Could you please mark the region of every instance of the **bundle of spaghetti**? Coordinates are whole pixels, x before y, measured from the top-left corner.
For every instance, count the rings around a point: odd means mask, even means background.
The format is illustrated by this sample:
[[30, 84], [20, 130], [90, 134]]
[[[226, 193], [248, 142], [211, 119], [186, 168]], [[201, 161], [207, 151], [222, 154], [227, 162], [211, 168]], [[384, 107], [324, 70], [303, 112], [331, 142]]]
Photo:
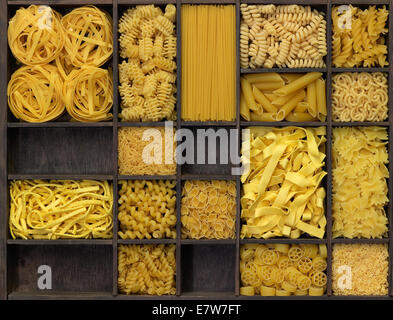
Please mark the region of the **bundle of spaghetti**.
[[176, 271], [176, 258], [175, 254], [176, 246], [159, 244], [160, 245], [120, 245], [118, 252], [118, 280], [119, 292], [127, 294], [169, 295], [176, 295], [176, 283], [175, 279]]
[[26, 65], [33, 65], [49, 63], [58, 57], [63, 48], [65, 41], [65, 35], [60, 21], [61, 15], [47, 6], [42, 6], [32, 5], [27, 8], [21, 8], [17, 10], [14, 16], [10, 19], [8, 29], [8, 43], [11, 51], [17, 60]]
[[387, 129], [383, 127], [347, 127], [333, 129], [332, 155], [333, 159], [332, 165], [333, 185], [333, 206], [332, 210], [333, 222], [333, 237], [359, 238], [380, 238], [386, 235], [388, 219], [384, 208], [388, 203], [388, 188], [386, 179], [390, 176], [386, 165], [388, 161], [387, 143], [388, 137]]
[[332, 64], [336, 67], [345, 67], [349, 68], [356, 67], [369, 67], [378, 66], [383, 67], [388, 65], [387, 56], [387, 48], [385, 36], [388, 32], [387, 23], [389, 12], [384, 5], [377, 9], [375, 5], [363, 10], [359, 9], [361, 8], [350, 6], [336, 6], [332, 8], [332, 29], [333, 33], [332, 38]]
[[142, 181], [122, 180], [118, 182], [120, 183], [119, 197], [119, 213], [118, 217], [120, 224], [119, 236], [123, 239], [129, 239], [176, 238], [176, 181], [165, 180], [153, 181], [140, 180]]
[[122, 121], [160, 121], [164, 119], [171, 120], [176, 119], [175, 105], [176, 101], [176, 70], [177, 43], [175, 26], [176, 16], [176, 7], [172, 4], [168, 4], [163, 13], [160, 8], [153, 5], [143, 5], [128, 9], [122, 16], [119, 22], [120, 41], [120, 56], [125, 59], [119, 65], [119, 91], [121, 98], [121, 112], [119, 116]]
[[182, 119], [192, 121], [232, 121], [236, 118], [235, 111], [236, 89], [235, 68], [236, 64], [235, 53], [236, 26], [235, 7], [231, 5], [182, 5], [182, 13], [182, 106]]
[[304, 233], [322, 239], [324, 235], [327, 221], [324, 212], [325, 191], [321, 184], [324, 177], [327, 173], [323, 170], [325, 155], [326, 127], [311, 128], [289, 127], [280, 128], [258, 127], [253, 127], [244, 133], [242, 148], [242, 162], [245, 169], [241, 179], [243, 186], [243, 195], [241, 199], [242, 212], [241, 217], [243, 222], [240, 237], [245, 238], [253, 237], [266, 239], [279, 236], [298, 238]]
[[299, 121], [325, 121], [327, 116], [326, 97], [326, 88], [325, 81], [322, 77], [322, 73], [316, 72], [312, 72], [304, 74], [283, 74], [276, 73], [248, 74], [241, 77], [240, 115], [245, 119], [249, 121], [281, 121], [285, 120], [294, 122]]
[[113, 90], [112, 79], [112, 72], [101, 68], [89, 66], [85, 66], [79, 69], [74, 69], [67, 77], [64, 83], [63, 92], [64, 103], [68, 112], [75, 120], [83, 122], [91, 122], [107, 120], [112, 118], [112, 114], [110, 112], [113, 102], [112, 94]]
[[106, 181], [85, 180], [81, 181], [65, 180], [53, 180], [49, 181], [39, 180], [16, 180], [11, 182], [10, 189], [10, 212], [9, 221], [10, 233], [13, 238], [32, 239], [42, 239], [111, 238], [113, 223], [113, 195], [112, 186]]
[[181, 232], [183, 238], [200, 239], [233, 239], [235, 235], [236, 205], [236, 186], [234, 181], [220, 181], [214, 180], [212, 181], [186, 181], [183, 188], [182, 193], [181, 218], [182, 226]]
[[52, 120], [58, 117], [63, 113], [65, 108], [62, 97], [62, 90], [63, 82], [59, 72], [55, 66], [48, 64], [43, 65], [31, 66], [24, 66], [15, 71], [12, 75], [7, 87], [8, 105], [11, 111], [16, 118], [29, 122], [44, 122]]
[[265, 245], [253, 244], [248, 244], [240, 246], [240, 267], [241, 283], [240, 294], [251, 296], [258, 294], [262, 296], [289, 296], [293, 295], [298, 296], [322, 296], [326, 290], [327, 280], [327, 275], [324, 273], [327, 268], [327, 250], [326, 245], [308, 244], [293, 245], [285, 244], [269, 244]]
[[332, 77], [332, 110], [333, 120], [345, 122], [354, 121], [372, 121], [376, 122], [385, 120], [388, 116], [388, 84], [387, 75], [379, 72], [371, 73], [341, 73], [337, 74]]
[[333, 246], [332, 261], [332, 287], [334, 295], [388, 295], [388, 282], [389, 256], [387, 244], [336, 244]]
[[62, 18], [61, 21], [65, 34], [65, 41], [64, 48], [67, 53], [67, 59], [68, 63], [76, 67], [81, 67], [86, 65], [99, 67], [109, 60], [112, 55], [113, 51], [112, 20], [109, 14], [93, 6], [83, 6], [73, 10]]
[[176, 171], [175, 150], [176, 146], [174, 129], [159, 127], [154, 128], [144, 127], [123, 127], [118, 129], [118, 160], [119, 174], [136, 175], [173, 175]]
[[288, 5], [250, 5], [242, 3], [240, 6], [242, 17], [240, 29], [240, 66], [243, 68], [257, 68], [262, 67], [266, 68], [279, 67], [295, 68], [308, 67], [312, 68], [325, 67], [324, 57], [327, 53], [326, 26], [325, 13], [319, 11], [308, 6]]

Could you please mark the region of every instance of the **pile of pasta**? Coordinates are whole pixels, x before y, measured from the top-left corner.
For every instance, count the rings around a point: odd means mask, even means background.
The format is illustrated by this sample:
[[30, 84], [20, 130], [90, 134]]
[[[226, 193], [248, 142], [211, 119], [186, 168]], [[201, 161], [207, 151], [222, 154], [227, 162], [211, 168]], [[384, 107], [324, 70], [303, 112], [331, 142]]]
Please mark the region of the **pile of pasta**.
[[119, 174], [128, 175], [172, 175], [176, 173], [176, 167], [175, 150], [176, 146], [174, 129], [159, 127], [154, 128], [144, 127], [121, 127], [118, 131], [118, 162]]
[[351, 121], [383, 121], [387, 119], [388, 115], [388, 84], [387, 75], [379, 72], [373, 73], [343, 73], [335, 74], [332, 78], [332, 116], [334, 121], [348, 122]]
[[108, 14], [93, 6], [86, 6], [74, 9], [63, 17], [59, 13], [47, 6], [32, 5], [27, 8], [20, 8], [9, 22], [8, 33], [8, 41], [10, 49], [17, 60], [26, 64], [14, 72], [8, 84], [7, 92], [9, 108], [16, 118], [29, 122], [45, 122], [53, 120], [61, 116], [66, 109], [73, 119], [77, 121], [90, 122], [108, 120], [112, 118], [111, 110], [113, 102], [112, 70], [98, 68], [109, 60], [113, 53], [112, 26], [112, 20]]
[[39, 180], [15, 180], [10, 183], [10, 207], [9, 226], [11, 235], [14, 239], [18, 238], [27, 239], [47, 239], [112, 238], [113, 216], [113, 193], [112, 186], [106, 181], [84, 180], [80, 181], [68, 180], [53, 180], [49, 181]]
[[322, 296], [326, 289], [327, 277], [324, 272], [327, 268], [327, 250], [326, 245], [308, 244], [299, 245], [279, 244], [270, 244], [266, 245], [258, 244], [247, 244], [240, 247], [240, 265], [241, 283], [240, 294], [250, 296], [258, 294], [262, 296], [289, 296], [293, 295], [298, 296]]
[[150, 181], [142, 180], [140, 181], [123, 180], [119, 181], [120, 186], [119, 195], [118, 219], [120, 223], [120, 230], [118, 233], [121, 239], [129, 239], [176, 238], [176, 181], [163, 180], [157, 181]]
[[183, 120], [190, 121], [234, 121], [236, 117], [236, 14], [234, 5], [182, 5], [181, 9], [182, 63], [182, 72], [181, 83], [182, 87], [181, 104], [181, 116]]
[[388, 295], [388, 282], [389, 256], [387, 244], [336, 244], [333, 246], [332, 261], [332, 287], [334, 295]]
[[122, 121], [160, 121], [164, 119], [172, 120], [176, 119], [175, 107], [176, 99], [175, 95], [176, 91], [176, 55], [177, 51], [175, 27], [176, 15], [176, 7], [172, 4], [167, 4], [163, 13], [160, 7], [152, 5], [143, 5], [128, 9], [122, 16], [119, 22], [120, 44], [120, 56], [125, 59], [119, 66], [119, 91], [121, 98], [121, 112], [119, 116]]
[[234, 181], [220, 181], [216, 180], [208, 181], [186, 181], [182, 190], [181, 211], [181, 217], [182, 227], [181, 232], [183, 238], [200, 239], [226, 239], [235, 237], [236, 205], [236, 186]]
[[285, 74], [273, 73], [249, 74], [241, 76], [241, 83], [240, 114], [245, 120], [252, 121], [282, 121], [284, 120], [297, 122], [308, 121], [325, 121], [327, 113], [326, 104], [326, 96], [325, 81], [322, 77], [322, 73], [314, 72], [304, 74]]
[[387, 226], [388, 220], [384, 208], [388, 203], [388, 191], [387, 180], [389, 173], [386, 165], [388, 161], [388, 154], [387, 147], [388, 133], [386, 127], [346, 127], [346, 128], [333, 128], [332, 155], [332, 188], [333, 206], [332, 210], [333, 222], [333, 237], [361, 238], [380, 238], [386, 235], [388, 230]]
[[245, 170], [241, 178], [243, 185], [243, 194], [241, 200], [242, 211], [241, 216], [243, 222], [240, 238], [261, 238], [282, 237], [299, 238], [303, 233], [322, 239], [325, 233], [326, 219], [324, 212], [324, 201], [326, 194], [321, 184], [323, 178], [327, 173], [323, 170], [325, 155], [326, 127], [309, 128], [289, 127], [282, 128], [252, 127], [244, 133], [242, 147], [242, 162]]
[[242, 16], [240, 28], [240, 64], [241, 68], [255, 68], [262, 67], [266, 68], [279, 67], [297, 68], [304, 67], [326, 67], [323, 57], [327, 55], [326, 33], [326, 21], [323, 12], [319, 12], [309, 6], [289, 5], [282, 5], [276, 6], [272, 4], [266, 5], [253, 5], [241, 4], [240, 9]]
[[385, 6], [377, 9], [376, 6], [369, 6], [368, 9], [362, 10], [359, 7], [347, 6], [336, 6], [332, 8], [333, 35], [332, 36], [332, 62], [334, 67], [369, 67], [378, 66], [383, 67], [388, 65], [387, 56], [387, 48], [385, 36], [388, 32], [387, 23], [389, 12]]
[[118, 252], [118, 285], [120, 293], [131, 294], [166, 295], [172, 295], [176, 294], [176, 283], [175, 278], [176, 270], [175, 245], [120, 245]]

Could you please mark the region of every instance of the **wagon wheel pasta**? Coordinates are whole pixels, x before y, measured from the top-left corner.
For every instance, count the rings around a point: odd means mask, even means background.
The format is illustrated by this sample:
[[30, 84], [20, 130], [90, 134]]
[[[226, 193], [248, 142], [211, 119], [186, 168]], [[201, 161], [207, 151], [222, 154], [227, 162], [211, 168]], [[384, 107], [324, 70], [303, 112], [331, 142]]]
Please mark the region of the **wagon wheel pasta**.
[[10, 233], [13, 238], [32, 239], [45, 239], [112, 238], [113, 216], [113, 197], [112, 186], [106, 181], [101, 182], [89, 180], [78, 181], [68, 180], [54, 180], [50, 181], [36, 180], [17, 180], [10, 183], [10, 212], [9, 221]]
[[379, 72], [373, 73], [343, 73], [335, 74], [332, 78], [332, 112], [333, 120], [345, 122], [352, 121], [382, 121], [387, 119], [388, 115], [388, 84], [387, 75]]
[[326, 67], [323, 57], [327, 55], [326, 32], [326, 21], [323, 13], [311, 8], [310, 6], [288, 5], [249, 5], [244, 3], [240, 5], [240, 10], [242, 18], [240, 28], [240, 64], [241, 68], [255, 68], [262, 67], [266, 68], [279, 67], [297, 68], [306, 67]]
[[[326, 225], [326, 218], [324, 214], [324, 200], [326, 195], [321, 183], [326, 173], [323, 169], [325, 156], [324, 150], [326, 127], [310, 128], [288, 127], [280, 128], [258, 127], [252, 127], [243, 135], [242, 152], [242, 161], [245, 169], [241, 179], [243, 186], [243, 192], [241, 200], [242, 211], [241, 216], [243, 224], [241, 228], [240, 238], [260, 238], [283, 237], [298, 238], [304, 233], [323, 239]], [[288, 257], [294, 262], [302, 256], [301, 250], [294, 247], [288, 253]]]
[[175, 108], [176, 100], [176, 66], [177, 44], [175, 25], [176, 15], [176, 7], [172, 4], [168, 4], [163, 12], [159, 7], [152, 5], [141, 5], [127, 10], [122, 16], [119, 22], [120, 43], [120, 56], [125, 59], [119, 65], [119, 91], [121, 98], [121, 112], [119, 116], [122, 121], [147, 121], [176, 120]]
[[333, 237], [361, 238], [380, 238], [386, 235], [388, 220], [384, 207], [388, 202], [388, 188], [387, 181], [389, 174], [386, 164], [388, 163], [388, 153], [387, 149], [388, 133], [385, 127], [347, 127], [347, 128], [333, 128], [332, 155], [332, 196], [333, 202], [332, 209], [333, 225], [332, 229]]
[[63, 82], [59, 73], [56, 67], [47, 64], [40, 66], [24, 66], [15, 71], [12, 75], [7, 87], [8, 105], [11, 111], [16, 118], [29, 122], [44, 122], [52, 120], [58, 117], [63, 113], [65, 108], [62, 97], [62, 90]]
[[40, 6], [32, 5], [27, 8], [19, 8], [9, 22], [8, 31], [8, 43], [11, 50], [16, 59], [27, 65], [47, 64], [57, 58], [63, 48], [65, 41], [64, 31], [60, 22], [60, 14], [53, 10], [47, 6]]
[[388, 32], [387, 24], [388, 16], [388, 11], [384, 5], [377, 9], [376, 6], [370, 6], [366, 9], [362, 10], [359, 8], [350, 6], [336, 6], [332, 8], [332, 27], [333, 31], [332, 40], [332, 64], [336, 67], [371, 67], [376, 66], [383, 67], [388, 65], [387, 56], [387, 48], [385, 36]]
[[[323, 295], [326, 289], [327, 277], [325, 273], [320, 270], [315, 269], [310, 259], [317, 258], [326, 263], [326, 258], [324, 254], [326, 250], [326, 245], [317, 245], [313, 244], [307, 245], [269, 244], [265, 245], [255, 244], [247, 244], [240, 247], [240, 275], [241, 283], [240, 294], [252, 296], [258, 294], [262, 296], [279, 296], [302, 295]], [[274, 261], [271, 259], [260, 259], [260, 257], [274, 257]], [[291, 261], [295, 261], [294, 265]]]
[[165, 181], [140, 181], [120, 180], [119, 201], [119, 213], [118, 217], [120, 224], [119, 236], [123, 239], [129, 239], [176, 238], [176, 182], [167, 180]]
[[86, 65], [99, 67], [109, 60], [112, 55], [113, 51], [112, 20], [108, 14], [93, 6], [83, 6], [73, 10], [62, 18], [61, 22], [65, 32], [65, 43], [64, 47], [68, 55], [69, 63], [76, 67], [81, 67]]
[[[182, 228], [181, 230], [183, 238], [199, 239], [203, 238], [208, 239], [220, 239], [235, 238], [236, 198], [236, 189], [235, 182], [231, 181], [212, 181], [186, 181], [182, 190], [182, 197], [181, 216]], [[275, 259], [272, 257], [266, 257], [266, 259]]]
[[66, 108], [68, 112], [75, 120], [89, 122], [107, 120], [113, 118], [110, 112], [113, 102], [112, 93], [113, 95], [112, 72], [101, 68], [86, 66], [79, 69], [74, 69], [65, 80], [63, 92]]
[[120, 293], [131, 294], [166, 295], [172, 295], [176, 294], [176, 283], [175, 279], [176, 269], [175, 245], [163, 245], [120, 245], [118, 251], [118, 285]]

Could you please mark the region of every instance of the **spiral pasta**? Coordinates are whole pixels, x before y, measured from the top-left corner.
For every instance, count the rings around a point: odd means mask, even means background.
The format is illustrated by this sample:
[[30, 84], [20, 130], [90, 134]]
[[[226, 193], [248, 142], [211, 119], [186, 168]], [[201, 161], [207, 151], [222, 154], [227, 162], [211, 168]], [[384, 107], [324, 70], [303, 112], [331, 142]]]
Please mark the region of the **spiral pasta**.
[[32, 5], [27, 8], [21, 8], [17, 10], [14, 16], [10, 19], [8, 29], [8, 44], [15, 58], [24, 64], [31, 65], [45, 64], [49, 63], [58, 57], [64, 46], [65, 40], [65, 35], [60, 20], [60, 14], [54, 10], [47, 6], [42, 6]]
[[62, 92], [63, 82], [57, 68], [52, 65], [46, 65], [39, 66], [24, 66], [15, 71], [12, 75], [7, 87], [8, 105], [11, 111], [16, 118], [29, 122], [44, 122], [52, 120], [58, 117], [63, 113], [65, 108], [62, 97]]
[[175, 279], [176, 269], [175, 245], [163, 245], [120, 245], [118, 251], [118, 285], [120, 293], [131, 294], [166, 295], [172, 295], [176, 294], [176, 283]]
[[65, 41], [64, 48], [68, 55], [67, 58], [72, 66], [80, 67], [88, 65], [98, 67], [102, 65], [112, 57], [113, 49], [112, 20], [109, 14], [93, 6], [83, 6], [73, 10], [62, 18], [61, 21], [65, 34]]
[[366, 73], [343, 73], [335, 74], [332, 78], [332, 110], [333, 120], [345, 122], [352, 121], [382, 121], [387, 119], [388, 115], [388, 84], [387, 75], [382, 73]]
[[49, 181], [37, 180], [15, 180], [10, 183], [10, 212], [9, 221], [10, 233], [13, 238], [32, 239], [61, 239], [92, 238], [111, 238], [113, 223], [113, 195], [112, 186], [106, 181], [99, 181], [85, 180], [81, 181], [65, 180], [53, 180]]
[[252, 295], [259, 294], [263, 296], [317, 295], [322, 295], [326, 289], [327, 277], [323, 270], [315, 269], [313, 262], [315, 260], [322, 261], [326, 264], [326, 245], [316, 245], [312, 244], [304, 245], [274, 244], [263, 245], [255, 244], [248, 244], [240, 246], [240, 274], [241, 282], [240, 295]]
[[113, 101], [112, 93], [113, 89], [112, 80], [112, 72], [101, 68], [89, 66], [85, 66], [81, 68], [73, 70], [66, 79], [63, 88], [64, 101], [68, 112], [75, 120], [83, 122], [91, 122], [107, 120], [112, 118], [110, 111], [112, 107]]
[[120, 224], [119, 236], [123, 239], [134, 239], [169, 238], [176, 239], [176, 214], [175, 210], [176, 204], [176, 182], [167, 180], [165, 181], [141, 181], [121, 180], [119, 194], [119, 213], [118, 217]]

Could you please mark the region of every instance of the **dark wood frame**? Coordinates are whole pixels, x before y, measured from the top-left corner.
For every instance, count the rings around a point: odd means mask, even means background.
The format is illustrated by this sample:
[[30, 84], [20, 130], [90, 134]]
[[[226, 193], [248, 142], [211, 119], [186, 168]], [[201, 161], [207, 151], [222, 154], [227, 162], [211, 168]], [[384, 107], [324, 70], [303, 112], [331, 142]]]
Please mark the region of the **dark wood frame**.
[[[112, 0], [0, 0], [0, 46], [6, 54], [0, 55], [0, 93], [3, 102], [0, 117], [0, 211], [2, 212], [0, 220], [0, 300], [9, 299], [117, 299], [122, 300], [147, 299], [267, 299], [295, 300], [300, 299], [316, 300], [323, 299], [365, 299], [372, 298], [392, 300], [393, 287], [392, 280], [392, 213], [392, 206], [390, 202], [387, 207], [387, 213], [389, 220], [389, 238], [379, 239], [332, 239], [332, 191], [331, 158], [332, 128], [340, 126], [366, 126], [371, 125], [387, 127], [389, 132], [389, 146], [392, 142], [393, 126], [393, 99], [389, 99], [389, 120], [384, 122], [342, 123], [333, 123], [330, 109], [331, 101], [331, 79], [333, 73], [348, 71], [378, 71], [387, 72], [389, 79], [389, 96], [392, 97], [393, 69], [393, 42], [389, 40], [389, 68], [333, 68], [331, 61], [331, 7], [336, 4], [387, 5], [389, 9], [389, 33], [393, 32], [393, 0], [298, 0], [294, 1], [278, 0]], [[174, 124], [175, 128], [188, 127], [222, 127], [242, 129], [251, 126], [325, 126], [327, 130], [327, 148], [326, 169], [328, 173], [325, 183], [327, 191], [326, 204], [327, 226], [325, 239], [302, 238], [293, 240], [289, 239], [240, 239], [240, 202], [241, 186], [240, 177], [225, 174], [205, 175], [198, 175], [182, 172], [182, 167], [178, 164], [176, 175], [166, 177], [158, 176], [119, 176], [117, 169], [117, 138], [118, 128], [128, 126], [163, 126], [164, 122], [138, 123], [120, 123], [117, 116], [119, 110], [118, 77], [118, 33], [117, 24], [120, 7], [151, 3], [161, 5], [172, 3], [177, 5], [177, 36], [178, 40], [177, 59], [177, 120]], [[10, 66], [16, 62], [8, 49], [7, 40], [7, 30], [10, 8], [14, 10], [20, 6], [27, 6], [31, 4], [45, 4], [63, 8], [89, 4], [112, 7], [114, 43], [114, 55], [111, 63], [113, 67], [114, 99], [113, 112], [114, 118], [111, 122], [87, 123], [75, 123], [58, 121], [39, 124], [16, 122], [10, 118], [7, 103], [7, 83], [10, 76]], [[186, 4], [216, 3], [236, 5], [236, 35], [237, 51], [236, 72], [237, 85], [236, 122], [186, 122], [181, 120], [181, 34], [180, 29], [181, 21], [180, 6]], [[80, 179], [87, 178], [112, 181], [114, 196], [114, 237], [110, 240], [14, 240], [9, 238], [8, 223], [9, 200], [8, 195], [8, 182], [14, 179], [32, 179], [35, 178]], [[266, 3], [283, 4], [292, 3], [322, 7], [326, 8], [328, 54], [326, 58], [327, 68], [312, 69], [308, 68], [292, 69], [283, 68], [247, 70], [239, 68], [240, 6], [243, 3]], [[320, 297], [247, 297], [239, 295], [239, 246], [246, 243], [307, 243], [326, 244], [328, 249], [328, 282], [326, 295]], [[272, 72], [300, 72], [319, 71], [325, 74], [327, 86], [328, 115], [326, 122], [249, 122], [241, 120], [239, 111], [240, 75], [245, 73]], [[89, 130], [112, 130], [112, 166], [105, 173], [82, 170], [65, 172], [9, 172], [10, 137], [13, 130], [23, 130], [38, 127], [40, 131], [61, 129], [70, 130], [80, 129]], [[20, 248], [27, 251], [38, 246], [45, 252], [47, 246], [59, 248], [63, 246], [75, 248], [76, 255], [79, 248], [86, 246], [98, 251], [104, 246], [112, 251], [111, 290], [103, 292], [89, 292], [13, 291], [12, 263], [18, 263], [18, 253]], [[177, 239], [135, 240], [122, 240], [117, 237], [118, 226], [117, 207], [117, 187], [119, 179], [164, 179], [177, 180]], [[236, 181], [237, 190], [236, 239], [230, 240], [183, 240], [180, 236], [180, 198], [182, 181], [189, 179], [226, 179]], [[118, 293], [117, 282], [117, 249], [119, 244], [146, 244], [149, 243], [176, 244], [177, 274], [176, 280], [177, 294], [173, 296], [122, 295]], [[332, 296], [332, 246], [336, 243], [389, 243], [389, 292], [387, 296], [366, 297], [362, 296]], [[219, 254], [221, 246], [234, 247], [233, 292], [216, 292], [212, 290], [201, 292], [182, 292], [182, 276], [191, 270], [182, 271], [182, 262], [203, 268], [204, 264], [197, 261], [182, 261], [182, 251], [187, 250], [187, 255], [192, 255], [195, 248], [201, 249], [200, 245], [218, 249]], [[392, 199], [392, 166], [389, 162], [388, 197]], [[93, 276], [92, 281], [104, 281], [98, 277]], [[389, 147], [389, 158], [392, 159], [393, 151]], [[238, 148], [242, 144], [239, 135]], [[17, 157], [19, 148], [13, 151]], [[214, 270], [202, 270], [202, 272], [210, 272]], [[214, 277], [211, 281], [214, 290]]]

